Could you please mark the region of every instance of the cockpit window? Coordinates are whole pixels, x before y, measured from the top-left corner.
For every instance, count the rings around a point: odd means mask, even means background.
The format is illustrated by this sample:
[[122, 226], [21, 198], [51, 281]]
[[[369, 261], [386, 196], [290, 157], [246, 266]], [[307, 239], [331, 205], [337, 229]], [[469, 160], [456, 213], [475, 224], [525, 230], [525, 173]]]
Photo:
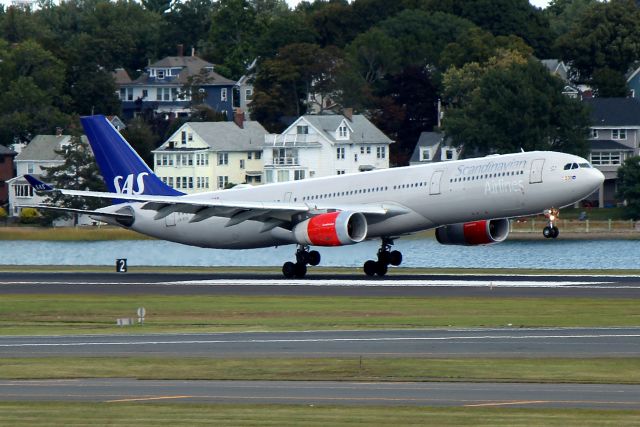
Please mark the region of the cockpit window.
[[578, 169], [579, 167], [577, 163], [573, 163], [571, 169]]
[[570, 170], [571, 168], [571, 163], [567, 163], [569, 164], [565, 164], [564, 169], [565, 170]]
[[592, 166], [588, 163], [581, 163], [578, 165], [582, 168], [591, 168]]

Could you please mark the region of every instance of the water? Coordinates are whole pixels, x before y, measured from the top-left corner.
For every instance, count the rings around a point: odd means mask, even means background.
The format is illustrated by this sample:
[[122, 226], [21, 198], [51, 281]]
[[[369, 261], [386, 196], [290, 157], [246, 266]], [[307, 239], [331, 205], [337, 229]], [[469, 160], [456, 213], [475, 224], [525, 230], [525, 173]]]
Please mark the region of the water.
[[[620, 240], [567, 240], [509, 241], [496, 245], [476, 247], [444, 246], [431, 239], [398, 239], [394, 248], [402, 251], [404, 258], [403, 267], [503, 268], [604, 269], [630, 269], [639, 268], [640, 242]], [[78, 242], [24, 241], [0, 241], [0, 265], [114, 265], [117, 258], [127, 258], [130, 266], [281, 266], [283, 262], [294, 259], [295, 246], [235, 251], [196, 248], [163, 241], [138, 240], [132, 241]], [[321, 252], [323, 266], [361, 267], [365, 260], [375, 258], [380, 241], [371, 241], [355, 245], [333, 248], [315, 248]]]

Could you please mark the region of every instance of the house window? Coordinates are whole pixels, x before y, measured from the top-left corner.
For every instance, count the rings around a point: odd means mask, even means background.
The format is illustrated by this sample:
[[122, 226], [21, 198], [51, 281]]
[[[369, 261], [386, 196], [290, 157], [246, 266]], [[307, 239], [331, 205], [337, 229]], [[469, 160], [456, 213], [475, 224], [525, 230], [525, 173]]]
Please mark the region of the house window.
[[386, 147], [382, 146], [383, 147], [376, 147], [377, 158], [380, 159], [384, 159], [386, 156]]
[[181, 139], [182, 145], [186, 145], [187, 143], [187, 133], [186, 131], [182, 131], [181, 134]]
[[224, 189], [225, 187], [228, 183], [228, 176], [218, 176], [217, 179], [217, 188], [220, 189]]
[[252, 158], [253, 152], [249, 151], [247, 154], [247, 156], [248, 160], [252, 160]]
[[304, 125], [298, 125], [296, 129], [297, 130], [297, 134], [307, 134], [309, 133], [308, 128], [308, 126]]
[[430, 153], [430, 149], [428, 148], [423, 148], [421, 151], [420, 161], [427, 161], [431, 159]]
[[188, 164], [189, 166], [193, 166], [193, 155], [188, 155], [187, 158]]
[[144, 99], [148, 97], [148, 91], [147, 89], [143, 89], [142, 92], [142, 99]]
[[301, 169], [302, 170], [294, 170], [294, 180], [301, 180], [305, 179], [305, 170]]
[[188, 177], [188, 187], [189, 189], [193, 189], [194, 187], [193, 177]]
[[617, 140], [625, 140], [626, 138], [626, 129], [615, 129], [613, 130], [612, 131], [612, 139]]
[[220, 152], [219, 154], [218, 152], [218, 165], [228, 165], [228, 153], [224, 152]]
[[227, 88], [222, 88], [221, 91], [221, 101], [227, 101]]
[[240, 159], [240, 169], [245, 169], [245, 161], [244, 159]]
[[182, 177], [182, 188], [186, 189], [187, 187], [188, 189], [187, 184], [187, 177]]
[[169, 88], [164, 88], [164, 101], [170, 101], [171, 99], [171, 89]]
[[172, 187], [173, 187], [174, 183], [174, 181], [173, 177], [168, 177], [168, 185]]
[[265, 171], [265, 178], [267, 183], [271, 183], [274, 182], [273, 179], [273, 170], [268, 169], [268, 170]]
[[347, 127], [344, 125], [343, 125], [339, 127], [339, 138], [347, 138], [348, 134], [347, 133]]
[[164, 79], [165, 75], [165, 71], [163, 70], [157, 70], [157, 78], [160, 79]]
[[16, 197], [23, 198], [33, 197], [34, 196], [33, 187], [29, 184], [23, 184], [19, 185], [15, 185], [14, 188], [14, 192]]
[[260, 160], [261, 158], [261, 156], [262, 152], [260, 151], [256, 151], [254, 155], [254, 156], [256, 160]]
[[251, 88], [247, 88], [246, 90], [245, 88], [245, 99], [247, 100], [251, 100], [252, 98], [253, 92]]
[[289, 175], [289, 170], [287, 169], [283, 170], [278, 170], [278, 174], [277, 179], [278, 177], [278, 182], [285, 182], [290, 180]]
[[161, 101], [162, 100], [163, 88], [156, 88], [156, 99], [157, 101]]
[[337, 159], [344, 159], [345, 157], [345, 148], [343, 147], [337, 147], [336, 150]]
[[366, 146], [366, 154], [371, 154], [371, 146]]
[[597, 166], [601, 166], [620, 165], [625, 158], [625, 153], [621, 152], [592, 152], [590, 155], [590, 160], [592, 165]]
[[453, 160], [454, 156], [454, 150], [452, 149], [449, 149], [445, 150], [445, 156], [446, 160]]
[[591, 129], [590, 134], [591, 132], [591, 138], [593, 139], [597, 139], [598, 137], [598, 129]]
[[155, 158], [156, 156], [156, 165], [159, 166], [161, 165], [161, 156], [156, 155]]

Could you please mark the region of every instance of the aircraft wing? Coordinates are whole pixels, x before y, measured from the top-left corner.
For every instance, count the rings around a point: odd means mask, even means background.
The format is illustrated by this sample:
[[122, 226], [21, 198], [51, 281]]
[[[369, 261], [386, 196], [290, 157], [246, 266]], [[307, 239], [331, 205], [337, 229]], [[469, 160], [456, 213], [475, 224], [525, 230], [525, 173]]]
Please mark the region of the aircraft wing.
[[[294, 215], [301, 213], [319, 213], [338, 210], [359, 212], [365, 215], [384, 216], [392, 216], [410, 212], [405, 208], [397, 205], [371, 204], [354, 205], [346, 204], [310, 204], [286, 202], [271, 202], [211, 199], [196, 198], [192, 196], [171, 196], [120, 194], [108, 192], [100, 192], [60, 189], [56, 189], [28, 175], [24, 176], [36, 190], [47, 191], [56, 191], [62, 194], [72, 196], [124, 200], [143, 203], [141, 209], [155, 211], [154, 220], [162, 219], [174, 213], [185, 213], [194, 214], [189, 222], [198, 222], [214, 216], [230, 218], [226, 226], [235, 225], [247, 220], [252, 220], [264, 222], [266, 227], [271, 228], [290, 224]], [[110, 216], [101, 210], [99, 211], [77, 211], [83, 213], [100, 216]], [[49, 207], [39, 206], [45, 210]]]

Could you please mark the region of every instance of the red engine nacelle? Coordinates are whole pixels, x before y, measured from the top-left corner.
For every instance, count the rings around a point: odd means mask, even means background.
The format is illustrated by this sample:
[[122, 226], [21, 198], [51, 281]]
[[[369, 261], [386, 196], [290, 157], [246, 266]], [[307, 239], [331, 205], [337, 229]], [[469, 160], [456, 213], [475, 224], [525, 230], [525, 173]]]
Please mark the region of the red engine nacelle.
[[367, 223], [363, 213], [340, 211], [317, 215], [296, 225], [293, 230], [294, 237], [297, 242], [304, 245], [325, 246], [337, 246], [353, 244], [363, 241], [366, 237], [367, 233]]
[[484, 220], [465, 223], [452, 224], [437, 228], [435, 233], [437, 241], [442, 244], [461, 245], [483, 245], [497, 243], [504, 241], [507, 237], [509, 233], [509, 219], [498, 219], [496, 220]]

